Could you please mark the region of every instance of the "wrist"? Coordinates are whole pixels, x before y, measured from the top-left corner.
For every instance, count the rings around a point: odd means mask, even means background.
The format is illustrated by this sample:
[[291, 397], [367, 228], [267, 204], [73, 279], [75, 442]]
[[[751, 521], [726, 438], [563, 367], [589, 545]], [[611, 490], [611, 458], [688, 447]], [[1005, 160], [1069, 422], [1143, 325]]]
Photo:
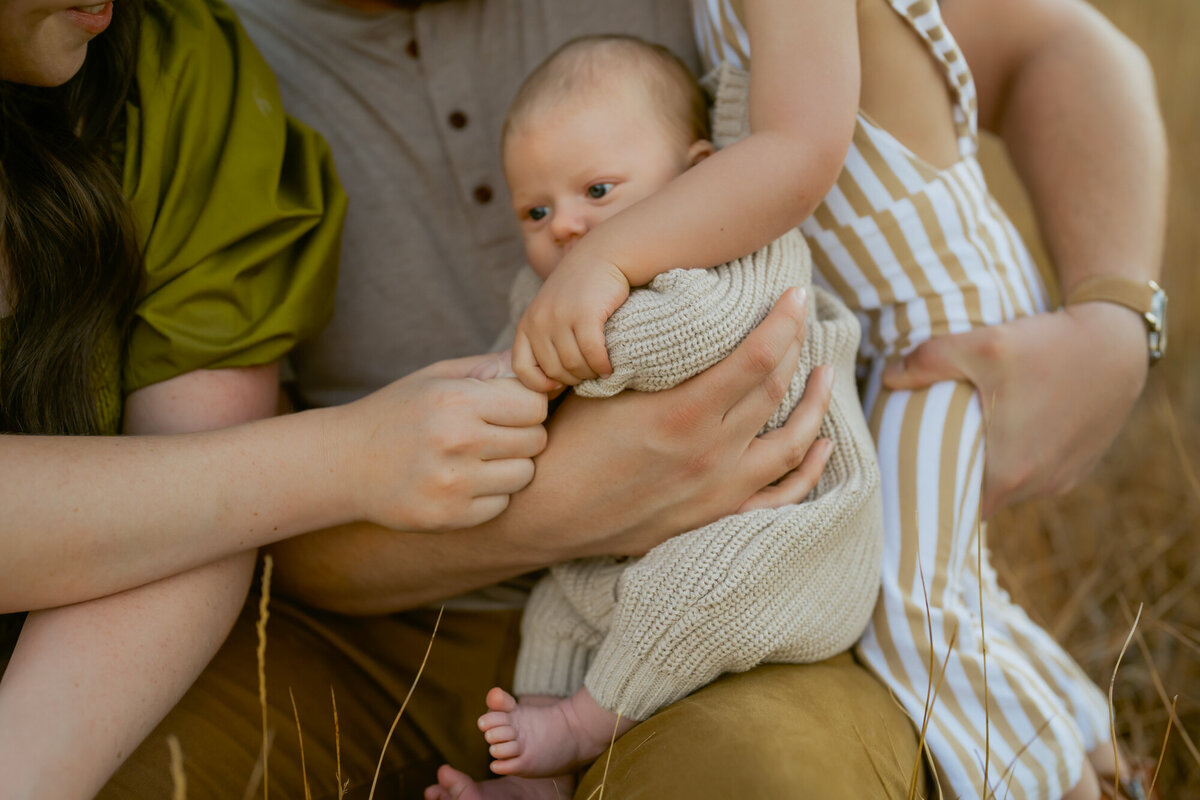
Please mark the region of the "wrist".
[[1146, 331], [1144, 320], [1136, 311], [1116, 303], [1093, 301], [1074, 304], [1063, 309], [1077, 327], [1081, 347], [1089, 351], [1102, 351], [1110, 362], [1121, 365], [1124, 374], [1140, 387], [1145, 379], [1149, 365], [1147, 356]]
[[1064, 306], [1070, 307], [1090, 303], [1105, 303], [1122, 307], [1136, 314], [1140, 319], [1146, 342], [1148, 362], [1151, 366], [1165, 354], [1167, 343], [1166, 313], [1167, 309], [1167, 294], [1154, 280], [1140, 280], [1118, 275], [1094, 275], [1071, 286], [1067, 292]]
[[304, 528], [313, 530], [364, 519], [365, 502], [362, 495], [363, 479], [356, 472], [362, 462], [363, 448], [355, 446], [350, 415], [347, 410], [351, 404], [307, 410], [291, 416], [302, 428], [297, 434], [309, 443], [308, 451], [303, 456], [312, 467], [304, 477], [301, 490], [312, 522]]

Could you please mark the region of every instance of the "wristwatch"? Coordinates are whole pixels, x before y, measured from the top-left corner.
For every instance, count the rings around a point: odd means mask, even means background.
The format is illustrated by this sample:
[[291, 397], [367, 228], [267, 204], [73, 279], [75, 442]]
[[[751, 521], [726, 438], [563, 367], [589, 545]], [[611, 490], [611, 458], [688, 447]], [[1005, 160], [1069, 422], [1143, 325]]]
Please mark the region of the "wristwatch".
[[1072, 289], [1066, 298], [1064, 306], [1096, 301], [1116, 303], [1127, 307], [1142, 315], [1147, 329], [1149, 360], [1150, 365], [1154, 365], [1165, 353], [1167, 345], [1167, 328], [1166, 323], [1167, 295], [1160, 285], [1153, 281], [1139, 281], [1127, 278], [1111, 276], [1099, 276], [1086, 279]]

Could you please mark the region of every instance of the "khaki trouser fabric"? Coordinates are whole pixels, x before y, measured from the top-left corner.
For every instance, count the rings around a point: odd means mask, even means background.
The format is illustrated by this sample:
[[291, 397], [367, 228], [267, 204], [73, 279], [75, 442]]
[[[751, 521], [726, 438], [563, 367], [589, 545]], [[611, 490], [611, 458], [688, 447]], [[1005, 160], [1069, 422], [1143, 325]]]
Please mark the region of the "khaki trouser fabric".
[[[614, 748], [603, 795], [609, 798], [903, 798], [917, 750], [911, 724], [882, 687], [848, 653], [812, 666], [768, 666], [724, 678], [660, 712], [623, 737]], [[347, 618], [273, 598], [267, 632], [266, 667], [269, 729], [274, 733], [268, 759], [269, 796], [286, 800], [305, 798], [303, 771], [313, 800], [337, 797], [337, 758], [331, 692], [336, 693], [342, 781], [349, 781], [348, 800], [367, 798], [383, 742], [425, 653], [437, 612], [419, 611], [383, 617]], [[262, 741], [256, 658], [257, 597], [252, 596], [224, 647], [174, 711], [161, 723], [99, 795], [102, 800], [157, 800], [173, 796], [167, 736], [176, 735], [183, 751], [188, 800], [224, 800], [262, 796], [261, 784], [247, 795]], [[519, 635], [519, 611], [445, 612], [425, 670], [388, 747], [375, 798], [419, 798], [440, 764], [450, 762], [480, 779], [488, 777], [486, 745], [475, 725], [488, 687], [510, 685]], [[604, 755], [585, 776], [576, 797], [587, 798], [602, 779]], [[304, 770], [289, 689], [294, 693], [303, 737]]]

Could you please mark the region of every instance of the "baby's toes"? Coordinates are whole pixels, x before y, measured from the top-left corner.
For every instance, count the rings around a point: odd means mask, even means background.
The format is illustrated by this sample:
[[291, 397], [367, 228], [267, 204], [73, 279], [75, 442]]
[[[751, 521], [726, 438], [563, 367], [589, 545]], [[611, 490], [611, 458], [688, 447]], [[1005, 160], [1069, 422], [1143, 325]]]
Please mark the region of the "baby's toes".
[[488, 709], [492, 711], [503, 712], [511, 712], [516, 708], [517, 702], [513, 696], [498, 687], [493, 687], [487, 694], [485, 700]]
[[452, 800], [452, 798], [461, 797], [463, 793], [474, 781], [466, 774], [448, 765], [442, 765], [437, 771], [438, 785], [429, 787], [425, 793], [425, 800]]
[[486, 734], [490, 730], [501, 727], [510, 727], [512, 723], [512, 717], [508, 712], [496, 711], [491, 711], [481, 716], [477, 721], [478, 728]]
[[509, 725], [501, 725], [501, 726], [490, 728], [484, 732], [484, 739], [490, 744], [495, 744], [515, 739], [516, 733], [515, 729]]
[[521, 742], [517, 740], [513, 739], [492, 744], [489, 748], [489, 752], [492, 757], [496, 759], [510, 759], [520, 755], [523, 749]]

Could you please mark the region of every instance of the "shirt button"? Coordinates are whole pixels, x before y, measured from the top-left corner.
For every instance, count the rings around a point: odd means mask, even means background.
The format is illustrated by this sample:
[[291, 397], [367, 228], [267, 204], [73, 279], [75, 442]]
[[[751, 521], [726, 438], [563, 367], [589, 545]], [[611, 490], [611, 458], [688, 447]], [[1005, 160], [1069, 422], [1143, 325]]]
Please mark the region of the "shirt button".
[[416, 39], [410, 39], [405, 48], [405, 51], [409, 57], [415, 59], [419, 58], [420, 52], [418, 43]]
[[448, 121], [451, 126], [456, 129], [462, 129], [467, 125], [468, 119], [465, 113], [458, 111], [454, 111], [448, 115]]
[[488, 184], [479, 184], [473, 191], [473, 196], [477, 203], [482, 204], [488, 204], [493, 198], [493, 190]]

